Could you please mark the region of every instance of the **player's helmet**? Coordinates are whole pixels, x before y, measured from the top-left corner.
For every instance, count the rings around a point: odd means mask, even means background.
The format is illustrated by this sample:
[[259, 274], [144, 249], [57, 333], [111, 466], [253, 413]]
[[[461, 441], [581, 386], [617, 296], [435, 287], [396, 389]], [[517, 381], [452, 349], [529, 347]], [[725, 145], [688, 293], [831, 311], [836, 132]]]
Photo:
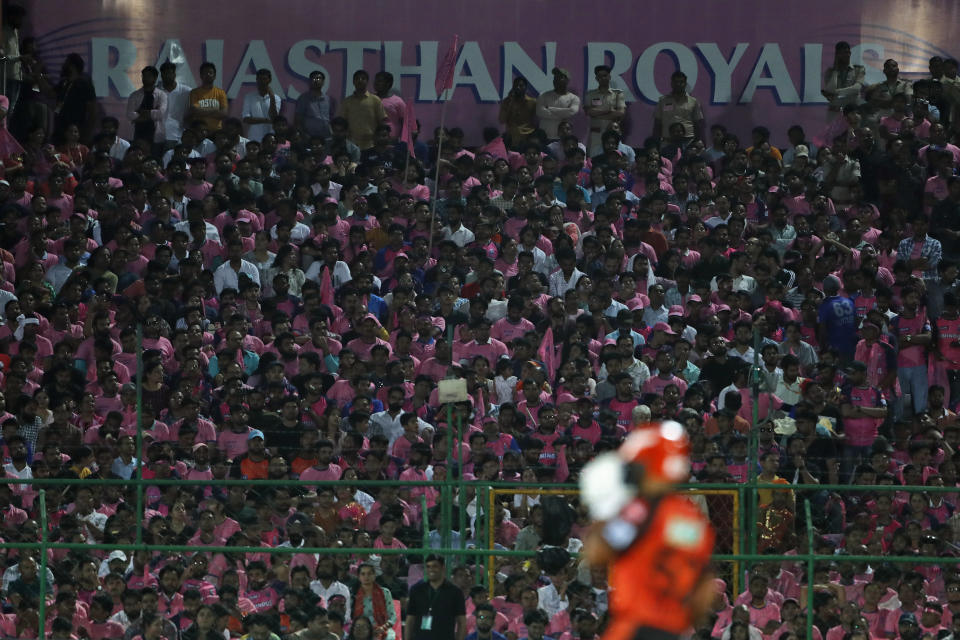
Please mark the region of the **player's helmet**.
[[652, 423], [640, 426], [630, 433], [619, 448], [618, 452], [623, 461], [638, 469], [644, 476], [662, 482], [677, 483], [689, 480], [689, 440], [683, 426], [673, 420], [660, 423]]

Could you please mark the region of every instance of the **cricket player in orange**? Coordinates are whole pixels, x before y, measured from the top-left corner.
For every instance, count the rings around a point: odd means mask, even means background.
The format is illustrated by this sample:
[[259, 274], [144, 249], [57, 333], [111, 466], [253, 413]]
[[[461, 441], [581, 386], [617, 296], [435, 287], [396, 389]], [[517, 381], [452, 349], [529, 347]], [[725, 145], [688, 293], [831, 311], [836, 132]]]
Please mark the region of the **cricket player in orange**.
[[689, 441], [683, 427], [674, 421], [639, 426], [630, 433], [618, 451], [602, 454], [586, 466], [581, 475], [581, 494], [588, 505], [593, 521], [583, 549], [587, 562], [594, 566], [607, 565], [609, 573], [611, 620], [601, 640], [673, 640], [688, 631], [708, 612], [715, 593], [713, 578], [709, 566], [715, 535], [706, 516], [690, 501], [674, 491], [674, 485], [689, 479]]

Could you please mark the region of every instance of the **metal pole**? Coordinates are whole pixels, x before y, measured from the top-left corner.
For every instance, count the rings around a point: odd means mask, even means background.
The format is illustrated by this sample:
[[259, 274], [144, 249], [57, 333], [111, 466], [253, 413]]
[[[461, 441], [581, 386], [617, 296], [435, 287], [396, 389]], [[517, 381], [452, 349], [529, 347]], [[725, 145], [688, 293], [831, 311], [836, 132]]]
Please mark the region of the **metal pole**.
[[813, 594], [813, 586], [815, 566], [814, 537], [810, 502], [808, 498], [804, 503], [807, 528], [808, 548], [807, 556], [808, 556], [807, 570], [808, 574], [807, 579], [807, 638], [813, 638], [812, 631], [814, 623]]
[[[462, 438], [463, 432], [463, 420], [462, 416], [458, 415], [457, 422], [457, 439], [458, 471], [458, 520], [460, 549], [466, 548], [466, 540], [465, 533], [467, 528], [466, 513], [467, 508], [465, 488], [463, 482], [464, 465], [463, 460]], [[479, 518], [479, 504], [477, 504], [477, 515]]]
[[489, 487], [487, 490], [487, 508], [491, 516], [487, 521], [487, 547], [489, 554], [487, 557], [487, 571], [488, 589], [490, 600], [495, 596], [495, 558], [492, 553], [495, 545], [495, 519], [492, 515], [495, 509], [495, 501], [497, 493], [496, 489]]
[[757, 465], [759, 441], [758, 437], [759, 419], [759, 408], [761, 388], [760, 339], [759, 330], [754, 326], [753, 331], [754, 359], [752, 374], [752, 394], [753, 398], [752, 409], [752, 425], [749, 433], [748, 448], [748, 496], [746, 528], [750, 553], [757, 553], [757, 542], [756, 523], [758, 519], [758, 494], [756, 485], [758, 476]]
[[48, 527], [45, 490], [41, 489], [39, 495], [41, 526], [40, 563], [39, 578], [40, 596], [38, 604], [39, 623], [38, 624], [38, 636], [39, 640], [45, 640], [46, 636], [45, 628], [46, 612], [47, 551], [48, 535], [47, 527]]
[[144, 502], [143, 479], [143, 410], [142, 401], [144, 365], [143, 360], [143, 323], [138, 322], [136, 331], [137, 347], [137, 385], [136, 402], [137, 424], [136, 449], [136, 544], [143, 544], [143, 522]]
[[445, 90], [441, 96], [442, 102], [440, 126], [440, 134], [437, 147], [437, 152], [435, 172], [434, 192], [431, 204], [431, 210], [430, 233], [428, 241], [428, 257], [432, 256], [432, 249], [436, 215], [436, 209], [439, 196], [439, 183], [440, 165], [442, 148], [445, 137], [445, 118], [448, 101], [448, 90]]
[[430, 525], [426, 495], [422, 493], [421, 498], [421, 508], [423, 527], [423, 540], [424, 558], [426, 555], [430, 546], [430, 539], [429, 537]]
[[[283, 479], [272, 480], [268, 479], [260, 480], [226, 478], [221, 480], [151, 479], [151, 485], [160, 486], [197, 487], [236, 486], [253, 487], [290, 486], [371, 487], [394, 486], [398, 484], [396, 480], [332, 480], [328, 481]], [[892, 485], [857, 485], [857, 491], [881, 493], [901, 492], [912, 493], [923, 492], [940, 494], [956, 493], [957, 488], [952, 486]], [[77, 486], [78, 480], [62, 478], [26, 478], [0, 477], [0, 484], [20, 484], [44, 487], [57, 486]], [[513, 482], [497, 481], [491, 482], [467, 481], [463, 484], [468, 487], [488, 487], [500, 489], [536, 488], [538, 493], [544, 492], [541, 485], [530, 482]], [[738, 490], [744, 488], [744, 484], [730, 482], [705, 484], [689, 483], [676, 485], [677, 490], [715, 491], [720, 490]], [[86, 486], [128, 486], [132, 480], [95, 478], [91, 477], [79, 482]], [[550, 484], [550, 491], [567, 494], [578, 493], [578, 484]], [[850, 491], [850, 485], [819, 484], [815, 486], [818, 491]], [[425, 486], [435, 487], [442, 483], [431, 480], [412, 480], [402, 482], [407, 487]], [[770, 483], [756, 482], [757, 489], [784, 489], [783, 485]]]
[[[276, 555], [305, 554], [351, 555], [370, 555], [371, 547], [346, 547], [340, 548], [322, 547], [280, 547], [171, 545], [127, 544], [99, 544], [47, 542], [46, 549], [90, 552], [95, 550], [132, 552], [139, 551], [194, 554], [200, 551], [207, 553], [265, 554]], [[492, 550], [477, 548], [458, 549], [442, 548], [432, 549], [432, 553], [451, 556], [483, 556], [492, 555], [500, 557], [533, 558], [537, 555], [537, 551]], [[937, 556], [867, 556], [855, 556], [858, 562], [930, 565], [942, 565], [945, 558]], [[732, 562], [736, 560], [759, 562], [795, 562], [804, 556], [752, 554], [741, 556], [730, 554], [717, 554], [711, 557], [717, 562]], [[421, 549], [399, 548], [376, 549], [377, 555], [420, 555]], [[27, 543], [4, 543], [4, 549], [38, 550], [43, 546], [42, 542]], [[815, 555], [811, 558], [817, 562], [832, 562], [836, 560], [836, 555]]]
[[[450, 494], [450, 488], [452, 485], [451, 475], [453, 472], [453, 445], [454, 447], [452, 426], [453, 418], [453, 404], [447, 403], [447, 436], [448, 440], [447, 463], [447, 471], [446, 478], [441, 488], [441, 525], [442, 547], [447, 548], [451, 547], [452, 509], [452, 497]], [[450, 569], [448, 565], [447, 569], [448, 575]]]
[[[475, 535], [478, 545], [488, 549], [489, 544], [486, 523], [493, 520], [492, 514], [487, 511], [486, 506], [487, 502], [486, 498], [489, 488], [483, 488], [482, 490], [475, 492], [475, 501], [477, 512], [474, 529]], [[475, 584], [480, 585], [486, 583], [486, 575], [481, 566], [475, 572]]]

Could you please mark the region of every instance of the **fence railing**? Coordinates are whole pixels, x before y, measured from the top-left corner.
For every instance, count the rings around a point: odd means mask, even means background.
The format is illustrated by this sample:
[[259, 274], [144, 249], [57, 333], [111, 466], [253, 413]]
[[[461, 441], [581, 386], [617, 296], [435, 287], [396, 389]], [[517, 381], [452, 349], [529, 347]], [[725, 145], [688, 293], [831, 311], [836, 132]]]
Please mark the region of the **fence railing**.
[[[224, 479], [212, 480], [148, 479], [144, 480], [36, 478], [32, 479], [0, 478], [0, 484], [30, 485], [39, 486], [40, 540], [33, 542], [6, 542], [4, 548], [39, 552], [41, 593], [46, 593], [47, 550], [85, 551], [110, 551], [194, 554], [198, 552], [219, 553], [285, 555], [308, 554], [364, 556], [374, 555], [423, 556], [426, 552], [439, 554], [454, 560], [447, 568], [470, 561], [477, 567], [477, 581], [486, 583], [492, 593], [496, 583], [494, 573], [495, 559], [500, 557], [526, 559], [535, 558], [538, 551], [497, 548], [494, 514], [496, 501], [504, 495], [576, 495], [579, 487], [571, 484], [535, 485], [527, 483], [469, 481], [453, 479], [434, 481], [341, 480], [337, 481]], [[476, 493], [475, 535], [472, 546], [467, 546], [466, 535], [459, 535], [460, 545], [451, 547], [454, 522], [448, 511], [441, 509], [441, 538], [447, 542], [432, 548], [429, 543], [430, 526], [425, 497], [421, 497], [423, 524], [422, 546], [403, 549], [363, 547], [275, 547], [218, 545], [206, 546], [144, 543], [141, 531], [133, 543], [86, 543], [51, 541], [47, 519], [47, 491], [85, 486], [128, 486], [143, 483], [138, 492], [149, 486], [211, 487], [224, 486], [266, 487], [275, 486], [348, 486], [352, 488], [373, 488], [386, 486], [433, 487], [440, 492], [439, 504], [463, 504], [468, 490]], [[682, 491], [701, 500], [709, 497], [729, 499], [730, 544], [714, 554], [714, 562], [728, 565], [732, 598], [741, 593], [749, 567], [755, 563], [778, 562], [805, 563], [808, 584], [818, 563], [836, 561], [838, 556], [815, 553], [814, 531], [809, 498], [797, 501], [803, 505], [804, 526], [807, 536], [807, 552], [795, 554], [760, 553], [747, 547], [745, 532], [757, 525], [745, 519], [743, 504], [757, 490], [792, 491], [802, 497], [806, 494], [855, 491], [864, 495], [895, 492], [937, 494], [956, 493], [956, 488], [928, 486], [790, 485], [750, 482], [714, 484], [689, 484], [681, 486]], [[853, 555], [844, 557], [859, 563], [906, 565], [960, 564], [960, 556]], [[463, 534], [465, 527], [465, 513], [461, 510], [457, 531]], [[45, 620], [46, 603], [40, 598], [40, 620]], [[808, 607], [808, 633], [812, 624], [812, 607]], [[143, 529], [142, 514], [138, 514], [138, 528]]]
[[[577, 485], [465, 481], [461, 476], [440, 481], [403, 481], [350, 480], [332, 481], [223, 479], [215, 480], [143, 479], [142, 344], [142, 325], [137, 325], [137, 421], [135, 474], [131, 479], [0, 478], [0, 484], [29, 485], [39, 487], [41, 534], [39, 541], [4, 543], [6, 549], [39, 551], [41, 568], [39, 574], [41, 594], [46, 594], [47, 550], [145, 551], [159, 553], [248, 553], [278, 555], [309, 554], [342, 555], [383, 555], [420, 556], [427, 552], [478, 562], [486, 561], [486, 571], [477, 571], [477, 579], [494, 588], [493, 562], [496, 557], [533, 558], [538, 552], [496, 548], [494, 514], [496, 496], [512, 494], [569, 495], [578, 493]], [[429, 518], [425, 498], [421, 497], [423, 524], [422, 546], [404, 549], [361, 547], [297, 547], [161, 545], [146, 544], [143, 540], [144, 488], [148, 486], [208, 487], [345, 486], [356, 488], [373, 488], [387, 486], [431, 487], [439, 491], [441, 547], [431, 547]], [[816, 553], [810, 496], [827, 492], [857, 492], [866, 493], [899, 492], [937, 494], [957, 493], [956, 487], [829, 485], [789, 485], [765, 483], [759, 480], [757, 466], [760, 378], [760, 334], [754, 328], [755, 357], [752, 369], [753, 427], [749, 433], [747, 482], [743, 483], [699, 483], [680, 485], [679, 489], [693, 496], [730, 499], [729, 531], [720, 530], [721, 538], [729, 533], [729, 544], [713, 555], [715, 562], [730, 564], [732, 596], [737, 597], [751, 564], [765, 562], [806, 562], [808, 589], [817, 563], [836, 561], [836, 556]], [[93, 544], [50, 541], [45, 495], [48, 489], [78, 486], [133, 486], [136, 491], [136, 531], [134, 544]], [[794, 506], [802, 504], [808, 551], [795, 555], [758, 552], [757, 534], [759, 513], [758, 495], [761, 490], [780, 491], [792, 490], [798, 498]], [[954, 561], [943, 557], [855, 555], [856, 562], [925, 565], [943, 564]], [[475, 533], [474, 547], [468, 547], [464, 532], [466, 528], [467, 494], [470, 490], [475, 492]], [[452, 405], [447, 404], [447, 423], [458, 444], [463, 442], [463, 422], [459, 419], [454, 423]], [[447, 446], [447, 469], [463, 468], [460, 446]], [[457, 530], [460, 534], [458, 549], [450, 545], [454, 528], [453, 505], [458, 504]], [[40, 597], [39, 636], [45, 638], [45, 597]], [[812, 637], [813, 607], [807, 606], [807, 639]]]

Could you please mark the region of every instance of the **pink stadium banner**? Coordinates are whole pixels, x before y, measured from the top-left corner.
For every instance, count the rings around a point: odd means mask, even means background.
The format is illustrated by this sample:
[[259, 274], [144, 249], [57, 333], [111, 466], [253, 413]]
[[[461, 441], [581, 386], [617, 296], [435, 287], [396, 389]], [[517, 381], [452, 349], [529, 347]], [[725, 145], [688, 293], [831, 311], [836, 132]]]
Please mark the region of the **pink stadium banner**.
[[[790, 124], [799, 123], [816, 132], [827, 117], [821, 90], [823, 71], [832, 64], [834, 43], [846, 39], [853, 47], [853, 62], [865, 64], [868, 83], [881, 81], [883, 59], [895, 58], [905, 78], [923, 77], [930, 56], [952, 57], [950, 28], [960, 20], [960, 3], [944, 0], [814, 0], [788, 3], [763, 0], [675, 0], [659, 3], [624, 0], [489, 0], [479, 3], [456, 0], [279, 0], [272, 2], [245, 0], [70, 0], [50, 10], [41, 3], [32, 5], [25, 32], [36, 36], [41, 55], [54, 77], [66, 53], [81, 53], [106, 111], [122, 117], [122, 101], [138, 87], [140, 68], [170, 60], [180, 65], [179, 81], [196, 87], [200, 62], [211, 61], [218, 67], [217, 84], [225, 89], [237, 114], [244, 94], [255, 90], [255, 70], [270, 68], [288, 115], [297, 96], [307, 88], [309, 72], [320, 68], [326, 73], [328, 93], [337, 99], [352, 91], [351, 76], [358, 69], [392, 71], [399, 95], [416, 97], [418, 118], [426, 129], [438, 125], [440, 108], [436, 91], [438, 67], [455, 33], [460, 40], [446, 122], [466, 130], [468, 144], [479, 144], [483, 126], [497, 126], [497, 104], [509, 92], [514, 75], [526, 76], [534, 95], [552, 88], [551, 68], [558, 66], [571, 70], [571, 90], [582, 93], [594, 87], [593, 66], [606, 63], [613, 68], [613, 86], [624, 91], [628, 102], [628, 141], [638, 145], [651, 132], [653, 104], [669, 87], [669, 74], [678, 68], [687, 73], [689, 90], [704, 104], [708, 124], [722, 122], [743, 138], [756, 123], [768, 126], [780, 140]], [[582, 114], [576, 123], [578, 134], [586, 134], [586, 119]]]

